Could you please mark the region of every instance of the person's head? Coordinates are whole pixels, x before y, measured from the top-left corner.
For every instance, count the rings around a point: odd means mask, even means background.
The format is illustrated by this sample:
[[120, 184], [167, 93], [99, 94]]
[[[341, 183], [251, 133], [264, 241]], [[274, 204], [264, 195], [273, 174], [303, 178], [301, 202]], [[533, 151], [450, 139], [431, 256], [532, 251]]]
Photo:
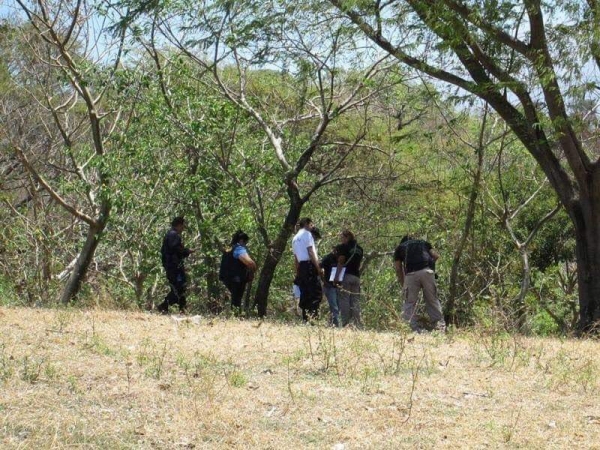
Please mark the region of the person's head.
[[177, 216], [172, 220], [171, 224], [172, 228], [176, 230], [179, 234], [180, 233], [184, 230], [185, 226], [185, 221], [183, 216]]
[[346, 229], [341, 232], [340, 239], [343, 244], [354, 241], [355, 240], [355, 236], [354, 235], [350, 230]]
[[320, 240], [322, 237], [320, 230], [317, 227], [313, 227], [310, 231], [315, 241]]
[[401, 244], [409, 240], [413, 240], [415, 239], [413, 235], [409, 234], [407, 234], [403, 236], [400, 242], [400, 244]]
[[233, 234], [231, 244], [231, 246], [238, 244], [246, 245], [247, 244], [249, 240], [249, 236], [244, 232], [242, 230], [238, 230], [237, 232]]
[[301, 219], [299, 223], [300, 228], [303, 228], [309, 231], [313, 229], [314, 227], [314, 225], [312, 219], [308, 217], [305, 217]]

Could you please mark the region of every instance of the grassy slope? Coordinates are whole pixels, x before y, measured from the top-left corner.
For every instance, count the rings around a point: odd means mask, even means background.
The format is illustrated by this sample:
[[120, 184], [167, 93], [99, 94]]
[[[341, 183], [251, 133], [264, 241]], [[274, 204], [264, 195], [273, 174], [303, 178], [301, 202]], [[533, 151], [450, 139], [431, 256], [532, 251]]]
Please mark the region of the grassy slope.
[[139, 313], [13, 309], [0, 309], [0, 448], [6, 448], [271, 448], [275, 449], [320, 448], [352, 449], [525, 447], [532, 448], [600, 448], [600, 424], [598, 342], [592, 341], [533, 339], [478, 333], [445, 336], [360, 332], [278, 324], [201, 319], [199, 324]]

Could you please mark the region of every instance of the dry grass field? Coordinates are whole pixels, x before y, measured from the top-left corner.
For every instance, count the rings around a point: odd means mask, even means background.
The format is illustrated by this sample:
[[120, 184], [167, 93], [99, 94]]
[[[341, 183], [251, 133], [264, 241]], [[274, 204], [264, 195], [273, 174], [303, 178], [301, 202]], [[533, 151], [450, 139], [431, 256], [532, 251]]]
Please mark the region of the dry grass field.
[[0, 309], [0, 448], [39, 449], [53, 448], [156, 449], [250, 448], [271, 449], [522, 448], [600, 448], [600, 401], [599, 342], [590, 340], [534, 339], [482, 331], [447, 335], [365, 332], [263, 322], [198, 318], [183, 320], [142, 313], [29, 309]]

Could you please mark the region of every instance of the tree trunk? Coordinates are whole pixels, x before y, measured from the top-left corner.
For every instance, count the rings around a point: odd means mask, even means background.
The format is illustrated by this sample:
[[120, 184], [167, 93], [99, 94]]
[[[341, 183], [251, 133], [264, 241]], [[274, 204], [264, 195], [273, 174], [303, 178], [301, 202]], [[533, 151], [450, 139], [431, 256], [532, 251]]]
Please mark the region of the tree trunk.
[[76, 262], [64, 289], [60, 300], [62, 304], [67, 304], [77, 296], [80, 290], [82, 282], [86, 275], [94, 256], [95, 251], [99, 242], [100, 234], [104, 227], [100, 228], [95, 226], [89, 226], [85, 243], [77, 258]]
[[259, 279], [255, 296], [255, 303], [258, 308], [258, 315], [263, 318], [266, 314], [267, 310], [269, 289], [275, 273], [276, 268], [294, 231], [295, 225], [299, 220], [303, 205], [302, 201], [292, 201], [284, 222], [282, 227], [279, 232], [277, 237], [270, 246], [260, 273]]
[[519, 250], [523, 265], [522, 278], [520, 289], [520, 291], [516, 299], [516, 318], [519, 331], [523, 331], [525, 323], [526, 312], [525, 305], [525, 297], [529, 291], [531, 275], [531, 270], [529, 260], [529, 252], [526, 246], [522, 246]]
[[144, 284], [147, 277], [147, 273], [141, 272], [137, 272], [134, 276], [134, 288], [137, 306], [141, 308], [143, 306], [142, 304], [144, 292]]
[[100, 208], [100, 213], [98, 218], [95, 223], [89, 225], [87, 236], [84, 245], [77, 258], [74, 266], [60, 299], [61, 303], [67, 304], [77, 296], [80, 290], [82, 282], [87, 274], [90, 264], [91, 264], [102, 233], [106, 226], [110, 212], [110, 203], [104, 202]]
[[591, 332], [600, 319], [600, 221], [597, 210], [600, 210], [600, 198], [595, 201], [583, 202], [572, 207], [569, 213], [575, 226], [577, 272], [579, 300], [579, 315], [578, 332]]
[[453, 255], [449, 284], [449, 297], [446, 306], [447, 316], [446, 323], [457, 325], [458, 319], [458, 315], [456, 309], [456, 302], [458, 295], [458, 274], [462, 255], [466, 246], [475, 216], [477, 200], [481, 184], [484, 150], [482, 146], [478, 150], [478, 162], [477, 169], [470, 195], [464, 227], [462, 235]]
[[215, 256], [210, 256], [206, 255], [203, 259], [206, 269], [207, 267], [206, 278], [208, 299], [207, 300], [207, 307], [210, 312], [216, 314], [220, 313], [223, 309], [223, 303], [224, 291], [222, 282], [220, 281], [218, 272], [219, 262]]

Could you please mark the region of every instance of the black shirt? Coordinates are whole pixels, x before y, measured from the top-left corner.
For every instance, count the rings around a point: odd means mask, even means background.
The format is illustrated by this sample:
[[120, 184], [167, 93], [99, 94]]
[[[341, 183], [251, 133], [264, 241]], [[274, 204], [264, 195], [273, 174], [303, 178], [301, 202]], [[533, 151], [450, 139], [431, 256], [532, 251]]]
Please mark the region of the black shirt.
[[338, 254], [345, 257], [345, 261], [346, 273], [352, 275], [359, 277], [360, 275], [360, 266], [363, 256], [363, 249], [359, 246], [355, 240], [354, 240], [339, 246]]
[[429, 253], [432, 248], [431, 243], [421, 240], [408, 240], [398, 246], [394, 253], [394, 260], [404, 262], [406, 274], [427, 268], [431, 268], [434, 263], [433, 259]]
[[334, 253], [330, 253], [324, 257], [321, 262], [321, 265], [324, 271], [324, 278], [326, 282], [329, 282], [331, 275], [332, 268], [337, 266], [337, 257]]
[[165, 235], [161, 249], [161, 253], [163, 266], [167, 272], [180, 271], [184, 270], [183, 260], [189, 256], [190, 250], [184, 247], [182, 241], [181, 237], [173, 227]]

